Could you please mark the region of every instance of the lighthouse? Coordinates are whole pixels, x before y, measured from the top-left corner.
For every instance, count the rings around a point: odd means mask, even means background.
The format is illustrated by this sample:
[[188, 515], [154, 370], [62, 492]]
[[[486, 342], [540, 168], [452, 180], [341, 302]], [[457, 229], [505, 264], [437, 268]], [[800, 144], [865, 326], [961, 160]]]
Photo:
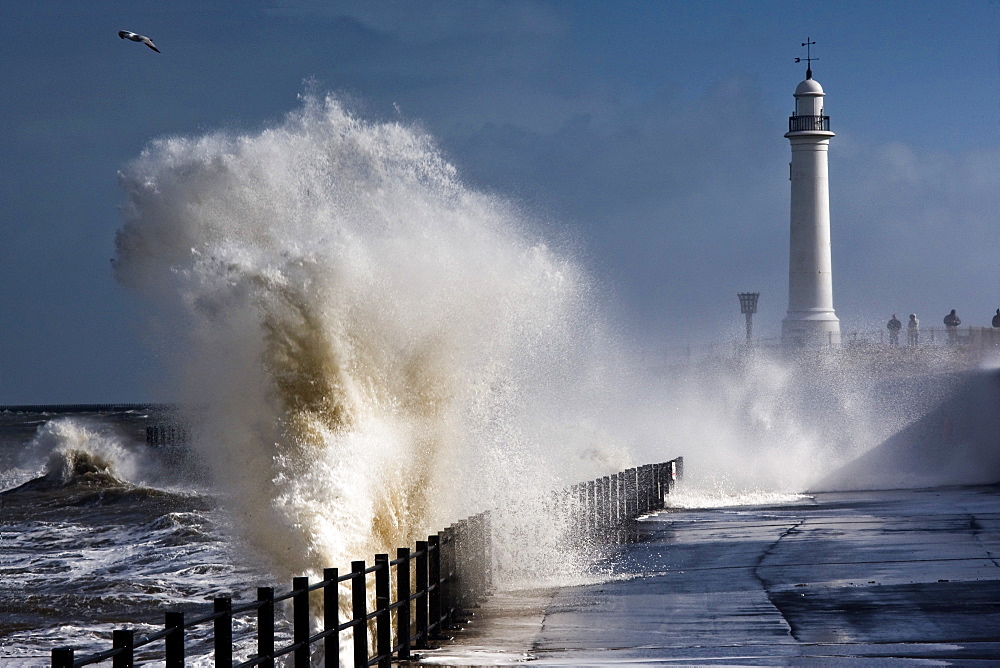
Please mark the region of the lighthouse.
[[789, 120], [788, 132], [784, 135], [791, 143], [790, 179], [791, 185], [790, 220], [789, 290], [788, 310], [782, 325], [782, 341], [789, 345], [840, 345], [840, 324], [834, 310], [833, 297], [829, 200], [828, 154], [830, 139], [835, 135], [830, 130], [829, 116], [825, 115], [824, 104], [825, 93], [821, 85], [813, 79], [810, 61], [806, 73], [806, 79], [799, 83], [794, 93], [795, 109]]

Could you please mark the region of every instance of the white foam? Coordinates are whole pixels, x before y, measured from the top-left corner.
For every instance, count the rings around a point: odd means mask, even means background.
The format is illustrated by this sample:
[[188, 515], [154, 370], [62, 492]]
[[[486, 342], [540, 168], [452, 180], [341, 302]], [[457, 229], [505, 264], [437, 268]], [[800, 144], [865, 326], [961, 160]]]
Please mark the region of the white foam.
[[720, 490], [713, 492], [708, 492], [696, 490], [681, 490], [669, 495], [666, 505], [671, 508], [700, 509], [771, 505], [788, 505], [806, 502], [810, 501], [812, 497], [802, 494], [777, 492], [761, 490]]
[[[253, 134], [220, 133], [156, 140], [122, 175], [126, 223], [118, 235], [118, 277], [145, 297], [152, 308], [151, 330], [160, 332], [184, 398], [208, 409], [194, 417], [196, 446], [207, 456], [251, 539], [290, 575], [338, 565], [420, 539], [457, 518], [630, 465], [629, 432], [620, 428], [622, 391], [632, 379], [593, 300], [594, 287], [582, 267], [535, 235], [536, 225], [510, 202], [467, 189], [427, 135], [399, 123], [368, 122], [347, 111], [337, 99], [305, 96], [302, 107], [275, 126]], [[506, 545], [522, 539], [521, 522], [497, 522]]]
[[80, 417], [60, 417], [48, 421], [41, 425], [23, 453], [20, 470], [31, 471], [31, 477], [42, 475], [56, 476], [65, 481], [71, 477], [77, 460], [86, 459], [89, 465], [118, 479], [139, 484], [149, 472], [150, 462], [143, 452], [129, 447], [120, 435], [106, 424]]

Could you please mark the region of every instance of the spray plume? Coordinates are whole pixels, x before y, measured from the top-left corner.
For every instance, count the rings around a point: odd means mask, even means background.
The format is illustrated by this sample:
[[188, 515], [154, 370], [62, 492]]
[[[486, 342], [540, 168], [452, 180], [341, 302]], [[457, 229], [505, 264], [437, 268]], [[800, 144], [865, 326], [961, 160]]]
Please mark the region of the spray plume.
[[532, 237], [532, 222], [512, 203], [465, 188], [428, 135], [398, 123], [368, 122], [351, 113], [335, 98], [310, 96], [279, 124], [254, 134], [218, 133], [156, 140], [119, 176], [127, 197], [114, 265], [119, 279], [151, 304], [150, 330], [157, 331], [186, 402], [206, 408], [194, 414], [198, 446], [231, 499], [248, 537], [287, 575], [313, 571], [409, 543], [461, 516], [615, 470], [630, 463], [621, 439], [609, 425], [623, 371], [594, 306], [593, 287], [579, 266]]

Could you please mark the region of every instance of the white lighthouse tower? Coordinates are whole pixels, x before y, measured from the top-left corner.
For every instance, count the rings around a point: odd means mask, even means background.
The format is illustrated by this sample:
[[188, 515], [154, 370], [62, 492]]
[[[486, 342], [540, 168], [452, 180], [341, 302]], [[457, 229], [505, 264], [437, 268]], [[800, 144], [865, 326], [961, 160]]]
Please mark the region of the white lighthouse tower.
[[787, 314], [782, 324], [782, 342], [793, 345], [840, 345], [840, 324], [833, 307], [833, 299], [829, 200], [828, 155], [829, 142], [834, 133], [829, 130], [829, 117], [824, 112], [824, 90], [812, 77], [810, 56], [805, 78], [795, 89], [795, 112], [789, 119], [789, 131], [785, 135], [791, 143], [790, 179], [791, 185], [789, 277], [789, 302]]

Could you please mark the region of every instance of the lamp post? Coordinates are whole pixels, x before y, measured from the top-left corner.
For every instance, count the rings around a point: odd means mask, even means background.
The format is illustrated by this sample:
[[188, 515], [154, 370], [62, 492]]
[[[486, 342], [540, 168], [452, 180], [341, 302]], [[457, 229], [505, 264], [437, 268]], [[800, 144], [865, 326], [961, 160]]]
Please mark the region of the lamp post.
[[751, 293], [738, 293], [742, 313], [746, 315], [746, 336], [748, 345], [751, 341], [752, 331], [752, 316], [757, 310], [757, 304], [760, 293], [755, 292]]

